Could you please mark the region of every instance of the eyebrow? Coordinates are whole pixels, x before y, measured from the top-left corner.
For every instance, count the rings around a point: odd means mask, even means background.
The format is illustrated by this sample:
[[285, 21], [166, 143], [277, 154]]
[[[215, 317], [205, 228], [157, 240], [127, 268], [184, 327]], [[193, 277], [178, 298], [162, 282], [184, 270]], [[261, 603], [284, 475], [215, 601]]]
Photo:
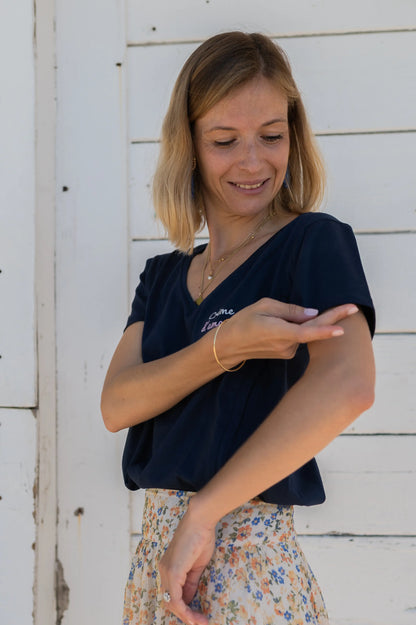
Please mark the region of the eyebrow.
[[[276, 123], [286, 123], [288, 122], [287, 118], [275, 118], [262, 124], [262, 127], [264, 127], [272, 125]], [[237, 129], [233, 127], [223, 126], [215, 126], [207, 130], [207, 132], [212, 132], [218, 130], [233, 131]]]

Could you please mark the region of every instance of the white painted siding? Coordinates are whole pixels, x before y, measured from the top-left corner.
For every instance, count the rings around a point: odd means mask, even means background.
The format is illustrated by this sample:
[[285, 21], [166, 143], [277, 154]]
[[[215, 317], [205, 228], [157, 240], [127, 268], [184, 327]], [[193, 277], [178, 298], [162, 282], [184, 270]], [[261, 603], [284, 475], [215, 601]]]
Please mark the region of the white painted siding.
[[394, 3], [388, 0], [316, 0], [312, 3], [308, 0], [279, 0], [275, 3], [268, 0], [256, 0], [255, 5], [237, 0], [175, 0], [174, 6], [165, 0], [154, 0], [150, 3], [139, 0], [127, 0], [128, 14], [128, 43], [164, 43], [168, 41], [189, 41], [200, 40], [218, 32], [223, 32], [236, 29], [251, 31], [256, 30], [272, 35], [287, 37], [317, 33], [329, 33], [362, 32], [380, 30], [393, 30], [413, 28], [416, 22], [416, 6], [413, 0], [398, 0]]
[[36, 421], [32, 412], [26, 409], [37, 404], [37, 376], [35, 335], [34, 226], [35, 204], [35, 132], [34, 115], [35, 105], [33, 37], [33, 1], [25, 0], [20, 2], [0, 3], [0, 74], [2, 78], [0, 101], [0, 554], [0, 622], [28, 625], [32, 622], [35, 551], [34, 493], [36, 470]]
[[[1, 543], [0, 622], [33, 624], [33, 583], [36, 589], [35, 625], [79, 625], [89, 620], [95, 625], [112, 625], [121, 621], [122, 594], [132, 548], [140, 528], [142, 494], [128, 494], [121, 483], [120, 460], [124, 437], [105, 432], [99, 412], [99, 395], [105, 371], [124, 324], [135, 285], [146, 257], [171, 248], [153, 219], [149, 190], [161, 121], [178, 68], [201, 40], [216, 32], [238, 28], [271, 33], [289, 54], [329, 169], [329, 189], [326, 210], [354, 226], [378, 311], [378, 333], [374, 342], [378, 372], [376, 404], [320, 455], [329, 500], [322, 506], [297, 510], [298, 529], [306, 552], [324, 590], [333, 625], [414, 625], [416, 604], [414, 573], [416, 569], [415, 486], [415, 433], [416, 323], [415, 319], [416, 199], [413, 170], [416, 153], [415, 93], [416, 7], [414, 0], [296, 0], [246, 2], [218, 0], [102, 0], [98, 3], [90, 0], [27, 0], [0, 4], [0, 68], [4, 84], [0, 101], [0, 356], [0, 539]], [[56, 143], [56, 185], [54, 178], [54, 118], [44, 136], [48, 113], [54, 110], [54, 86], [48, 83], [49, 95], [35, 100], [35, 89], [42, 90], [42, 70], [52, 71], [53, 50], [47, 60], [33, 44], [37, 27], [47, 26], [51, 40], [56, 16]], [[63, 585], [69, 585], [68, 604], [58, 591], [58, 615], [55, 611], [55, 545]], [[56, 321], [53, 288], [53, 251], [56, 243]], [[45, 361], [37, 367], [36, 330]], [[38, 246], [48, 246], [46, 260], [35, 247], [35, 216]], [[55, 320], [56, 324], [57, 411], [55, 415]], [[38, 405], [37, 375], [41, 400], [48, 410], [27, 410]], [[33, 501], [38, 478], [43, 498]], [[56, 240], [52, 213], [56, 201]], [[38, 571], [34, 578], [35, 540]], [[45, 159], [52, 161], [51, 170], [44, 170]], [[39, 530], [35, 536], [34, 505]], [[56, 504], [60, 510], [56, 529]]]
[[36, 421], [31, 411], [18, 409], [0, 409], [0, 511], [0, 549], [1, 555], [0, 578], [0, 623], [9, 624], [29, 625], [32, 621], [33, 600], [32, 589], [34, 581], [35, 537], [35, 526], [33, 518], [34, 508], [33, 490], [35, 482], [36, 452]]
[[2, 79], [2, 92], [0, 100], [0, 135], [1, 139], [0, 160], [0, 353], [0, 406], [29, 407], [36, 405], [35, 301], [34, 296], [34, 221], [35, 199], [35, 138], [34, 115], [34, 64], [32, 40], [33, 32], [32, 2], [28, 0], [18, 3], [0, 3], [0, 64]]
[[[351, 536], [308, 536], [302, 538], [302, 545], [313, 569], [325, 591], [325, 597], [332, 625], [414, 625], [416, 612], [414, 575], [416, 567], [416, 543], [415, 538], [396, 537], [392, 538]], [[360, 507], [360, 503], [356, 508], [358, 513]]]
[[119, 337], [128, 304], [127, 281], [127, 210], [126, 205], [124, 60], [125, 50], [123, 1], [103, 0], [99, 3], [82, 0], [59, 0], [56, 4], [57, 48], [57, 236], [56, 269], [57, 325], [58, 499], [59, 513], [57, 554], [69, 593], [69, 601], [61, 605], [62, 625], [78, 625], [90, 622], [99, 625], [111, 625], [121, 621], [123, 589], [128, 570], [129, 540], [129, 519], [128, 496], [121, 479], [120, 460], [124, 435], [114, 436], [105, 430], [100, 413], [100, 393], [106, 369]]

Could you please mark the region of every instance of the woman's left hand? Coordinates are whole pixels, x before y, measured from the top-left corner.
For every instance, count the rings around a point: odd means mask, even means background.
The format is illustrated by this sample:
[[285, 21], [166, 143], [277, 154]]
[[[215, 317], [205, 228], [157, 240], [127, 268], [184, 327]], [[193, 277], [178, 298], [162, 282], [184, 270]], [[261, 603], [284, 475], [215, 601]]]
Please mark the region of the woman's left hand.
[[189, 509], [179, 524], [172, 540], [159, 563], [159, 568], [161, 583], [161, 594], [168, 592], [170, 596], [170, 601], [165, 603], [165, 607], [188, 625], [208, 625], [208, 618], [201, 613], [191, 610], [188, 605], [196, 593], [201, 575], [211, 559], [215, 548], [215, 526], [205, 526], [192, 518]]

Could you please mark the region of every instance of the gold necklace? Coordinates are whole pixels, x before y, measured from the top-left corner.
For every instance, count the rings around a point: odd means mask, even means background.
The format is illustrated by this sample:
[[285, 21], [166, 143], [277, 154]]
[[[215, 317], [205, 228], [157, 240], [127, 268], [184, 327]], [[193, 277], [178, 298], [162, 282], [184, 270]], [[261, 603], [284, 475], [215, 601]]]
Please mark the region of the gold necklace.
[[[207, 246], [207, 257], [202, 270], [201, 278], [198, 297], [195, 300], [195, 304], [200, 305], [204, 299], [203, 295], [226, 262], [233, 258], [235, 254], [246, 246], [249, 242], [253, 240], [260, 230], [271, 218], [274, 214], [268, 214], [258, 225], [253, 231], [249, 233], [245, 239], [227, 255], [222, 256], [213, 263], [210, 259], [210, 241]], [[210, 266], [210, 271], [207, 276], [208, 281], [205, 287], [203, 286], [204, 282], [205, 272], [209, 264]], [[218, 265], [216, 270], [213, 265]]]

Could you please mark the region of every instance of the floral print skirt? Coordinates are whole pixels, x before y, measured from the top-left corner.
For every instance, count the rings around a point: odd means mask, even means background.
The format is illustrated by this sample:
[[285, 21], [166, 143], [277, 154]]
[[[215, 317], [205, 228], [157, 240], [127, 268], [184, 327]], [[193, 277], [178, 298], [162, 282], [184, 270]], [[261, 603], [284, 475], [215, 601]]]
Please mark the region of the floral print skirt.
[[[216, 548], [212, 559], [202, 575], [197, 593], [189, 606], [207, 615], [212, 625], [329, 625], [328, 619], [320, 589], [299, 545], [293, 523], [293, 507], [265, 503], [256, 498], [225, 515], [216, 526]], [[148, 489], [146, 493], [142, 534], [133, 561], [125, 592], [123, 625], [180, 625], [181, 621], [168, 610], [159, 593], [158, 562], [169, 543], [193, 493], [183, 491]]]

